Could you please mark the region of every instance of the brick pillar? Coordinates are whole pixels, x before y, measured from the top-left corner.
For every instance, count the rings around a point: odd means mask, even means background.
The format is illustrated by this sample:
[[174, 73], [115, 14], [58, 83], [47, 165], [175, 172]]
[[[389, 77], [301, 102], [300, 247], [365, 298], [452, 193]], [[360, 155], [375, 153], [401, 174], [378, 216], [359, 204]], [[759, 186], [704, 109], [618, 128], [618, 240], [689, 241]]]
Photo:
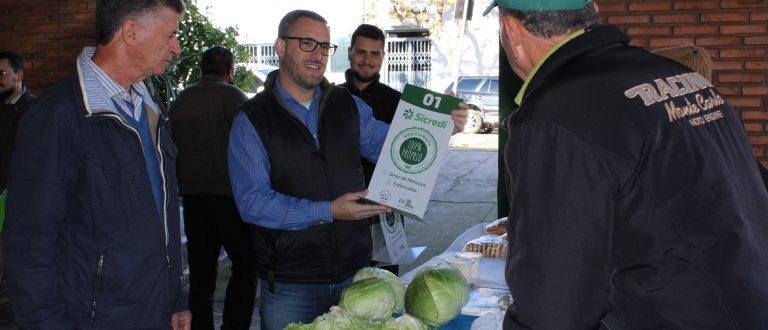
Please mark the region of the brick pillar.
[[95, 12], [96, 0], [0, 0], [0, 50], [16, 51], [25, 61], [25, 83], [33, 93], [38, 94], [71, 71], [74, 67], [75, 60], [83, 46], [95, 44]]

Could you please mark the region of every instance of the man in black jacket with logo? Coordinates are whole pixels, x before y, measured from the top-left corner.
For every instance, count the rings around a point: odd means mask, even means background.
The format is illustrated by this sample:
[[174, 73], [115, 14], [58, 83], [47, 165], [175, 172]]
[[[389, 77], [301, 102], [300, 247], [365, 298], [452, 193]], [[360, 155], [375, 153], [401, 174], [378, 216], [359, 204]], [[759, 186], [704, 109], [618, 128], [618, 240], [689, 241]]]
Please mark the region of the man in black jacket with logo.
[[630, 39], [616, 27], [595, 25], [598, 20], [596, 5], [590, 0], [495, 0], [488, 11], [499, 5], [500, 39], [513, 71], [526, 81], [515, 100], [521, 107], [508, 118], [509, 140], [504, 155], [508, 172], [510, 245], [505, 276], [515, 303], [507, 310], [504, 329], [736, 329], [762, 329], [768, 322], [768, 205], [768, 196], [739, 118], [712, 83], [679, 63], [628, 45]]

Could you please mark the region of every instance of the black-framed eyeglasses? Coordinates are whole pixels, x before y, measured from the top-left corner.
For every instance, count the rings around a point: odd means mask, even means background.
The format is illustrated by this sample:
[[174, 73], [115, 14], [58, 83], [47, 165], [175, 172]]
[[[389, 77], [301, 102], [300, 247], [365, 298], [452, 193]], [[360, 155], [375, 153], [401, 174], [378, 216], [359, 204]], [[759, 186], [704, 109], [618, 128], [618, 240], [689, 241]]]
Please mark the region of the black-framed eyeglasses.
[[328, 56], [333, 55], [338, 47], [337, 45], [331, 43], [325, 42], [320, 42], [311, 38], [303, 37], [299, 37], [285, 36], [280, 39], [291, 40], [298, 40], [300, 49], [306, 52], [312, 52], [319, 46], [323, 55]]

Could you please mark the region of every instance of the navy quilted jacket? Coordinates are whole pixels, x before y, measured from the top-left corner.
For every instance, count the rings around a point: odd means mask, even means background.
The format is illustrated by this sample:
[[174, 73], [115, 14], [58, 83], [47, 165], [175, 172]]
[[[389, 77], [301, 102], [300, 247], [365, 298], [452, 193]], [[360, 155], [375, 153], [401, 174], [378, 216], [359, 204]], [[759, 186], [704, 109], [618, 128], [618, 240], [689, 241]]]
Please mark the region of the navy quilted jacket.
[[156, 133], [164, 196], [163, 212], [157, 212], [138, 134], [113, 112], [85, 107], [79, 76], [74, 72], [38, 98], [20, 123], [16, 149], [11, 167], [4, 250], [7, 265], [8, 291], [16, 320], [20, 328], [49, 329], [168, 329], [172, 313], [187, 309], [186, 298], [182, 292], [180, 219], [175, 170], [176, 151], [172, 141], [166, 111], [162, 111]]

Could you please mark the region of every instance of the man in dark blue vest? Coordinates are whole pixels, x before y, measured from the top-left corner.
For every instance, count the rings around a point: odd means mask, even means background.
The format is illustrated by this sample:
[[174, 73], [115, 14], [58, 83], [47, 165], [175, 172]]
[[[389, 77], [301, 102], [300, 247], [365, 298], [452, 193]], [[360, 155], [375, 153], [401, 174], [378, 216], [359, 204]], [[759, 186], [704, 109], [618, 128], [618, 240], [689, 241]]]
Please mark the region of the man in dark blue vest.
[[[257, 271], [262, 280], [260, 309], [262, 330], [282, 329], [291, 322], [311, 322], [338, 302], [341, 291], [350, 284], [354, 273], [371, 262], [371, 238], [367, 218], [390, 210], [384, 206], [360, 204], [357, 197], [366, 194], [360, 161], [361, 156], [376, 162], [388, 130], [388, 125], [373, 118], [371, 108], [345, 89], [329, 84], [323, 76], [329, 58], [338, 46], [329, 43], [330, 35], [326, 20], [314, 12], [296, 9], [281, 19], [275, 48], [280, 60], [280, 68], [268, 76], [264, 90], [243, 105], [243, 111], [237, 115], [231, 130], [228, 158], [233, 191], [242, 219], [252, 224], [252, 237], [257, 256]], [[455, 110], [452, 115], [456, 126], [454, 132], [461, 131], [466, 120], [466, 110]]]

